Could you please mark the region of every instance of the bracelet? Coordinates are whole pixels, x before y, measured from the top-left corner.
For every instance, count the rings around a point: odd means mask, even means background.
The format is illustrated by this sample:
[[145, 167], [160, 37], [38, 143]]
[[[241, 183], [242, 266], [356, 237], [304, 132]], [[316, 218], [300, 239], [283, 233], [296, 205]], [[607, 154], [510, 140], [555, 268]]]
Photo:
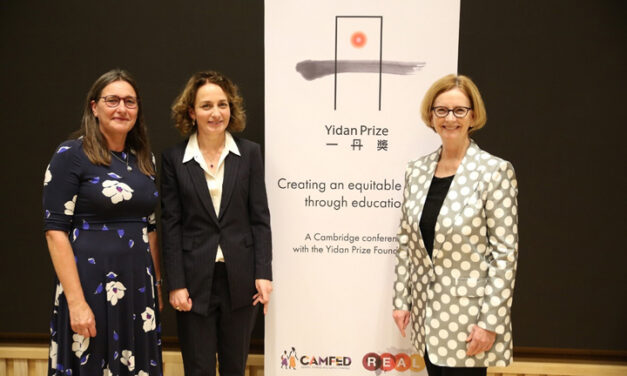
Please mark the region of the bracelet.
[[163, 279], [158, 279], [155, 283], [156, 286], [162, 286], [163, 284]]

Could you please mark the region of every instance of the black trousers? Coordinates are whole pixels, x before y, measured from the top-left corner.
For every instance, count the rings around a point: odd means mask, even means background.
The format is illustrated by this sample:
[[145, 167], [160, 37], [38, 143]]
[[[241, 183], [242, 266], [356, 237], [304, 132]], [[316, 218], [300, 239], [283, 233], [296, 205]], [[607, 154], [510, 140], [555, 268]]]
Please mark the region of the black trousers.
[[427, 371], [429, 376], [487, 376], [487, 367], [445, 367], [437, 365], [432, 364], [428, 357], [427, 352], [425, 348], [425, 354], [424, 358]]
[[177, 312], [178, 333], [186, 376], [216, 376], [216, 353], [217, 353], [220, 376], [244, 376], [247, 358], [250, 346], [251, 333], [255, 323], [258, 305], [253, 307], [251, 298], [251, 305], [232, 310], [226, 268], [223, 262], [217, 262], [215, 268], [209, 310], [209, 315], [205, 316], [192, 312]]

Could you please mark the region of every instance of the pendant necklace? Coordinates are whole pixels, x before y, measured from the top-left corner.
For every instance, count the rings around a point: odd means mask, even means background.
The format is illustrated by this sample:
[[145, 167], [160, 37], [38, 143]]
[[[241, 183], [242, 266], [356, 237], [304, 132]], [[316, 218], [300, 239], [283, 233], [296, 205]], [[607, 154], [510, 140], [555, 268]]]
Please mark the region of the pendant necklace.
[[115, 158], [119, 160], [123, 163], [125, 163], [127, 171], [132, 171], [132, 167], [130, 166], [129, 165], [129, 155], [123, 151], [122, 154], [125, 158], [126, 159], [122, 159], [116, 155], [112, 150], [111, 153]]

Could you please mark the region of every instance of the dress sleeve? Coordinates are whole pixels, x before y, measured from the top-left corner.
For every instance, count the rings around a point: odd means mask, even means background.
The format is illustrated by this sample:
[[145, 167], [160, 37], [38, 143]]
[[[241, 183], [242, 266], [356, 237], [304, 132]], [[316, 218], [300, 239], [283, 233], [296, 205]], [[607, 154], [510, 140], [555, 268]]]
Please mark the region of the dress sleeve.
[[410, 310], [411, 306], [410, 261], [410, 251], [409, 247], [410, 227], [408, 220], [407, 206], [407, 202], [410, 198], [410, 180], [412, 168], [408, 164], [405, 175], [405, 184], [403, 196], [403, 203], [401, 207], [401, 219], [398, 234], [398, 238], [399, 246], [396, 255], [396, 260], [394, 290], [393, 309], [398, 310]]
[[81, 165], [80, 160], [81, 144], [72, 141], [68, 141], [61, 144], [54, 153], [45, 173], [43, 195], [44, 225], [44, 231], [51, 230], [59, 230], [67, 232], [71, 230], [72, 221], [80, 183]]
[[490, 263], [488, 271], [488, 282], [485, 288], [485, 296], [478, 322], [478, 326], [502, 335], [510, 323], [510, 312], [517, 265], [518, 251], [518, 238], [517, 181], [513, 167], [509, 162], [503, 161], [493, 173], [491, 180], [488, 186], [485, 207], [488, 241], [490, 249]]

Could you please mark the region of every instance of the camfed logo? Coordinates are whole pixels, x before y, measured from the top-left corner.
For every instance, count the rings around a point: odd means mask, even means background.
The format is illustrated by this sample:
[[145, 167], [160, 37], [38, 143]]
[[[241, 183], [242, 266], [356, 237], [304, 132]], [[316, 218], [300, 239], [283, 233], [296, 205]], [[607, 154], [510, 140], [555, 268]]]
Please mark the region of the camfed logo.
[[401, 372], [408, 371], [422, 371], [425, 367], [424, 359], [418, 354], [413, 354], [409, 355], [404, 353], [393, 354], [389, 353], [385, 353], [379, 354], [372, 352], [363, 356], [362, 363], [364, 368], [369, 371], [374, 371], [381, 370], [386, 372], [394, 370]]
[[291, 351], [284, 350], [283, 354], [281, 354], [281, 369], [296, 369], [296, 365], [297, 355], [295, 347], [291, 347]]
[[347, 356], [335, 355], [317, 355], [309, 354], [299, 355], [294, 346], [289, 350], [284, 350], [280, 357], [281, 361], [280, 369], [296, 369], [297, 367], [302, 368], [313, 368], [336, 369], [349, 369], [353, 359]]

